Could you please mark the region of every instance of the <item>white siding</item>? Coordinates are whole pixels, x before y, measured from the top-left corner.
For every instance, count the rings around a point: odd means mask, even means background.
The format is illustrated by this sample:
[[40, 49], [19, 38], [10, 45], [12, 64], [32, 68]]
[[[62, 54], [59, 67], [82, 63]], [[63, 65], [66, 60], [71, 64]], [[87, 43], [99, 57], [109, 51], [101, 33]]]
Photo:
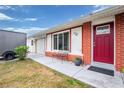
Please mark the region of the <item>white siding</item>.
[[44, 54], [45, 48], [45, 39], [37, 39], [37, 53], [40, 54]]
[[47, 35], [47, 51], [51, 51], [51, 42], [52, 44], [51, 39], [51, 34]]
[[[33, 38], [28, 38], [27, 41], [27, 45], [29, 48], [29, 52], [33, 52], [34, 54], [35, 50], [35, 39]], [[31, 41], [33, 40], [33, 45], [31, 45]]]
[[82, 28], [80, 27], [76, 28], [75, 28], [71, 30], [72, 32], [71, 33], [72, 41], [70, 42], [72, 42], [71, 46], [72, 44], [71, 49], [71, 53], [74, 54], [82, 54]]

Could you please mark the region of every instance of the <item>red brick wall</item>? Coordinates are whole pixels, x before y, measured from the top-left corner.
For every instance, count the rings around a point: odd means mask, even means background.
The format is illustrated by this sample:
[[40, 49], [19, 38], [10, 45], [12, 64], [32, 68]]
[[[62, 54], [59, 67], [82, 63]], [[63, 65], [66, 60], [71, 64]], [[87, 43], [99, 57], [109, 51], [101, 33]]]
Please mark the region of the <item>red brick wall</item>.
[[[86, 22], [85, 24], [84, 22], [82, 29], [83, 27], [83, 31], [82, 36], [83, 34], [82, 41], [82, 45], [83, 49], [82, 52], [83, 50], [83, 55], [84, 55], [83, 59], [85, 63], [86, 64], [90, 64], [91, 62], [91, 22]], [[79, 55], [75, 55], [69, 54], [68, 56], [68, 60], [72, 61], [77, 57], [81, 57]], [[46, 52], [45, 54], [48, 56], [53, 57], [51, 56], [57, 52]]]
[[83, 53], [84, 57], [83, 57], [85, 64], [90, 64], [91, 62], [91, 22], [87, 22], [83, 24], [83, 42], [82, 40], [83, 48]]
[[116, 35], [116, 70], [119, 71], [120, 71], [123, 66], [124, 68], [124, 13], [122, 13], [115, 16], [115, 21]]
[[[68, 54], [68, 57], [67, 56], [66, 59], [68, 58], [68, 62], [69, 61], [74, 61], [76, 57], [82, 57], [78, 55]], [[56, 54], [57, 55], [59, 53], [55, 52], [50, 52], [46, 51], [45, 54], [46, 56], [53, 57], [53, 53], [55, 55]], [[55, 57], [55, 56], [54, 55], [54, 57]]]
[[68, 57], [69, 62], [70, 61], [74, 61], [75, 59], [75, 58], [79, 57], [83, 59], [81, 56], [72, 54], [69, 54]]

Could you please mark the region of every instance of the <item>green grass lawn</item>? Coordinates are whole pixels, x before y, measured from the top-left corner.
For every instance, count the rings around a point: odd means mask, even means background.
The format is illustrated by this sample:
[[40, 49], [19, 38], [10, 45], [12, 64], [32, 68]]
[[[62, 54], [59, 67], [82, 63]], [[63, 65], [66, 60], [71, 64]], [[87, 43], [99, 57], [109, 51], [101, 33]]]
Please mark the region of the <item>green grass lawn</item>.
[[44, 66], [30, 59], [26, 59], [25, 61], [13, 61], [4, 63], [0, 63], [0, 87], [9, 87], [13, 88], [14, 87], [18, 88], [16, 87], [23, 88], [33, 88], [31, 87], [36, 88], [84, 88], [82, 87], [86, 88], [93, 87], [89, 85], [81, 82], [79, 81], [64, 75], [47, 67]]

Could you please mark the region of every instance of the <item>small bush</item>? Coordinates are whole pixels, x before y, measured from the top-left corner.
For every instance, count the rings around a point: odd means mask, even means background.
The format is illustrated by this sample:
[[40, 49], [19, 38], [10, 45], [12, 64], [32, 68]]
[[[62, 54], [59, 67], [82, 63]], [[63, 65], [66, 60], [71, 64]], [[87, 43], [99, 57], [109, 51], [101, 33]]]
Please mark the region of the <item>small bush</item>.
[[121, 70], [122, 73], [124, 73], [124, 66]]
[[74, 60], [74, 62], [77, 62], [81, 60], [81, 58], [80, 57], [76, 57]]
[[19, 58], [19, 60], [24, 60], [26, 56], [28, 51], [28, 47], [26, 46], [19, 46], [15, 48], [15, 51]]
[[74, 59], [78, 61], [82, 59], [78, 57]]

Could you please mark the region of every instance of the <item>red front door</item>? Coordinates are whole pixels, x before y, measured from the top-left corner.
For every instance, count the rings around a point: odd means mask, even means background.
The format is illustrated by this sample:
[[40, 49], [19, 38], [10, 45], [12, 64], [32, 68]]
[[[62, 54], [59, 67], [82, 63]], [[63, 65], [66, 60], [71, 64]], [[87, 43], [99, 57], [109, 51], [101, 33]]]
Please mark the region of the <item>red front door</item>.
[[94, 38], [93, 42], [94, 50], [94, 61], [99, 62], [107, 63], [112, 64], [113, 64], [114, 54], [114, 24], [112, 21], [111, 23], [101, 24], [103, 25], [98, 25], [94, 26]]

